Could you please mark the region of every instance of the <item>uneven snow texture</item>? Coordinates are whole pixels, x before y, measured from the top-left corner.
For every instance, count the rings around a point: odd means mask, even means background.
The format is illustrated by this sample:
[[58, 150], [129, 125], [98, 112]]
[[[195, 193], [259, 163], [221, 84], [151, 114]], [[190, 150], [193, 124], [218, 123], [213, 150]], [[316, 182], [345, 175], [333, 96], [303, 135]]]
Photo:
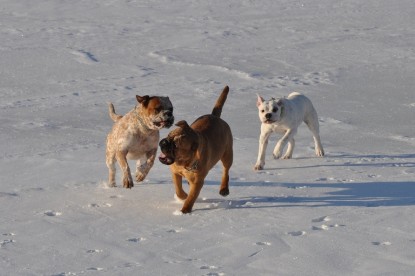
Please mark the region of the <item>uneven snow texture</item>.
[[[413, 0], [390, 1], [386, 0], [233, 1], [87, 0], [3, 0], [0, 9], [0, 264], [2, 275], [406, 275], [413, 275], [415, 270], [415, 77], [415, 4]], [[221, 116], [231, 125], [234, 137], [234, 164], [231, 170], [230, 195], [224, 199], [218, 194], [221, 169], [220, 163], [209, 174], [191, 215], [180, 215], [181, 203], [175, 202], [169, 169], [157, 161], [146, 180], [130, 190], [108, 187], [105, 160], [105, 139], [113, 123], [107, 113], [107, 102], [113, 102], [118, 113], [124, 114], [135, 106], [135, 95], [167, 95], [172, 100], [176, 119], [191, 122], [201, 115], [210, 112], [216, 98], [226, 84], [231, 89]], [[292, 91], [302, 92], [311, 99], [319, 114], [322, 142], [327, 156], [315, 158], [311, 134], [303, 124], [298, 131], [293, 160], [273, 160], [271, 151], [278, 136], [272, 136], [267, 152], [265, 170], [254, 172], [260, 128], [256, 105], [256, 92], [267, 98], [287, 96]], [[162, 130], [161, 137], [167, 136], [168, 130]]]

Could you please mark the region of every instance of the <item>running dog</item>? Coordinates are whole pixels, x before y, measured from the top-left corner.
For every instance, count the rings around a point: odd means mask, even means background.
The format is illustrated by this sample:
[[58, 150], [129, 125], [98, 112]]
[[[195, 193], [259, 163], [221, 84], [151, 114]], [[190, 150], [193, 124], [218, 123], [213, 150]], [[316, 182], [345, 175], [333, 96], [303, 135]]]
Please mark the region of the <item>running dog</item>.
[[[221, 159], [223, 166], [223, 171], [221, 184], [219, 194], [226, 197], [229, 193], [229, 171], [233, 161], [233, 138], [230, 127], [225, 121], [220, 118], [223, 106], [226, 100], [229, 88], [226, 86], [217, 100], [211, 114], [205, 115], [200, 117], [189, 126], [186, 121], [181, 121], [176, 124], [177, 128], [170, 132], [167, 137], [161, 140], [159, 144], [161, 149], [161, 153], [159, 157], [160, 162], [170, 166], [173, 182], [175, 186], [176, 195], [179, 199], [184, 200], [184, 204], [181, 210], [182, 213], [190, 213], [197, 198], [203, 186], [205, 178], [213, 166]], [[185, 177], [189, 183], [189, 194], [185, 193], [182, 187], [182, 178]]]
[[143, 181], [153, 166], [157, 151], [159, 139], [159, 130], [163, 128], [169, 128], [174, 123], [173, 107], [171, 102], [168, 97], [150, 96], [137, 96], [136, 97], [138, 103], [135, 108], [123, 116], [116, 114], [112, 103], [109, 103], [109, 114], [114, 123], [112, 130], [107, 136], [106, 151], [106, 163], [109, 170], [109, 186], [116, 187], [115, 176], [116, 169], [114, 164], [117, 161], [123, 173], [123, 188], [132, 188], [134, 185], [127, 159], [137, 160], [135, 178], [137, 182]]
[[[319, 125], [317, 113], [310, 100], [305, 96], [297, 92], [293, 92], [287, 97], [266, 101], [259, 95], [257, 95], [257, 105], [259, 113], [259, 118], [261, 122], [261, 131], [259, 139], [259, 149], [257, 161], [253, 170], [263, 170], [265, 163], [265, 153], [269, 137], [272, 132], [282, 133], [283, 135], [276, 145], [273, 152], [274, 158], [291, 159], [295, 144], [294, 137], [300, 124], [304, 121], [312, 133], [315, 145], [315, 152], [317, 156], [324, 156], [324, 151], [320, 140], [319, 129]], [[288, 143], [288, 149], [282, 157], [283, 149]]]

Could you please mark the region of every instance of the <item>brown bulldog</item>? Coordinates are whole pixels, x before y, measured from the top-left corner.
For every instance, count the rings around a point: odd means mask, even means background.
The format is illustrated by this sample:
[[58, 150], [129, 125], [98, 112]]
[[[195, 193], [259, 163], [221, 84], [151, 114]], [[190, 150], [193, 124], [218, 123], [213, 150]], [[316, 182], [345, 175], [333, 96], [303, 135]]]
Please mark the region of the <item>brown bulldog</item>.
[[[223, 166], [223, 173], [219, 194], [226, 197], [229, 193], [229, 171], [233, 161], [233, 139], [230, 127], [220, 116], [230, 88], [227, 85], [223, 90], [214, 107], [211, 114], [205, 115], [200, 117], [189, 126], [185, 120], [181, 121], [176, 124], [177, 128], [170, 132], [167, 137], [161, 140], [159, 144], [161, 151], [159, 158], [160, 162], [170, 166], [177, 197], [185, 201], [181, 211], [184, 213], [190, 213], [195, 202], [203, 186], [205, 178], [212, 167], [221, 159]], [[188, 195], [182, 188], [182, 177], [186, 178], [190, 186]]]

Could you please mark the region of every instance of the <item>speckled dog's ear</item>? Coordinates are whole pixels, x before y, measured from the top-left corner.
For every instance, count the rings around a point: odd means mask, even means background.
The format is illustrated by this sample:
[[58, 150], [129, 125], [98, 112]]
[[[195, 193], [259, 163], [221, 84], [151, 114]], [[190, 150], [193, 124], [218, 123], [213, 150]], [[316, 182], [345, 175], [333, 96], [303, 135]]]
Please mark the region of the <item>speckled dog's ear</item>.
[[147, 106], [150, 99], [151, 98], [147, 95], [143, 96], [136, 95], [136, 98], [139, 103], [145, 107]]

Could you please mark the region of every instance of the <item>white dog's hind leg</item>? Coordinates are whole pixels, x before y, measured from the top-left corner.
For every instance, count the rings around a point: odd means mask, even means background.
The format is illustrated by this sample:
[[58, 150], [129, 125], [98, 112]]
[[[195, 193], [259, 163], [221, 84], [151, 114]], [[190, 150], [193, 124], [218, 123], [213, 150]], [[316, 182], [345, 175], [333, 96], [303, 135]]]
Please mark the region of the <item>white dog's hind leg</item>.
[[257, 161], [254, 167], [254, 170], [261, 170], [264, 168], [265, 162], [265, 154], [268, 143], [268, 141], [269, 137], [273, 130], [267, 129], [265, 127], [261, 126], [261, 132], [259, 140], [259, 145], [258, 156]]
[[295, 141], [293, 137], [292, 139], [288, 141], [288, 147], [286, 152], [282, 158], [283, 159], [291, 159], [292, 157], [295, 144]]
[[306, 120], [305, 122], [311, 132], [312, 132], [315, 145], [315, 154], [320, 157], [324, 156], [324, 150], [321, 143], [319, 132], [319, 124], [316, 112], [315, 114], [310, 120]]
[[[283, 136], [277, 143], [274, 149], [273, 154], [275, 159], [277, 159], [281, 158], [282, 154], [282, 152], [288, 142], [292, 140], [296, 132], [296, 130], [290, 129], [291, 130], [287, 130]], [[287, 150], [287, 154], [289, 151], [290, 150]]]

